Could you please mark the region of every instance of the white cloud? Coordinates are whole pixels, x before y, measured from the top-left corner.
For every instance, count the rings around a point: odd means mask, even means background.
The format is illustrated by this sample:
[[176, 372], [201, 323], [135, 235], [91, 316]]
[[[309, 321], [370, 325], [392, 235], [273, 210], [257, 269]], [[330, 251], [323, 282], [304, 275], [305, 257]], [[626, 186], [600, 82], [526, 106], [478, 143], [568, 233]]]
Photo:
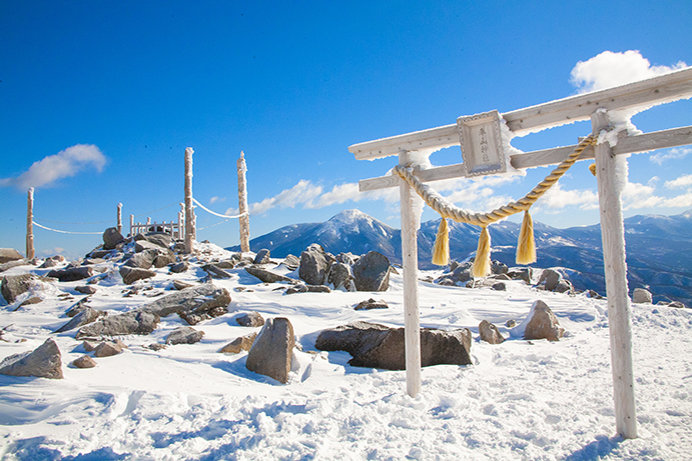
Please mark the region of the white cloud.
[[300, 180], [296, 185], [288, 189], [282, 191], [274, 197], [267, 198], [259, 202], [255, 202], [249, 205], [250, 214], [263, 214], [273, 208], [294, 208], [301, 205], [306, 208], [314, 207], [313, 202], [322, 192], [322, 187], [313, 184], [308, 180]]
[[564, 208], [568, 206], [577, 206], [581, 209], [588, 210], [598, 208], [598, 196], [593, 190], [585, 189], [580, 190], [576, 189], [570, 190], [562, 189], [561, 184], [557, 183], [539, 199], [540, 206], [554, 210]]
[[649, 160], [659, 165], [666, 161], [671, 160], [683, 159], [692, 152], [692, 148], [686, 147], [681, 147], [679, 148], [674, 148], [658, 153], [654, 154], [649, 157]]
[[100, 172], [104, 169], [106, 158], [96, 145], [77, 144], [55, 154], [47, 156], [31, 165], [27, 171], [15, 177], [0, 179], [0, 186], [14, 186], [22, 190], [32, 187], [49, 186], [61, 179], [74, 176], [81, 171], [90, 167]]
[[222, 197], [214, 196], [210, 198], [209, 203], [212, 204], [219, 202], [223, 202], [227, 199], [224, 197]]
[[687, 66], [684, 62], [680, 61], [672, 66], [652, 66], [648, 59], [644, 58], [638, 50], [629, 50], [624, 52], [605, 51], [585, 61], [579, 61], [571, 71], [571, 82], [578, 88], [579, 92], [587, 92], [599, 90], [661, 75]]
[[687, 174], [689, 175], [684, 175], [677, 178], [673, 180], [667, 181], [665, 183], [665, 187], [670, 189], [675, 188], [680, 188], [685, 187], [692, 186], [692, 174]]

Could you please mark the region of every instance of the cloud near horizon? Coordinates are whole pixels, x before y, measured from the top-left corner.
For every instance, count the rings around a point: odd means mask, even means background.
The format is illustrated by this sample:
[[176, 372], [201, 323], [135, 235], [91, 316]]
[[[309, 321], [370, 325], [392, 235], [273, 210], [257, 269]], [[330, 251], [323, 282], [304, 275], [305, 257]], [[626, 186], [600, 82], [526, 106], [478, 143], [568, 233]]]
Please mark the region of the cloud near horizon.
[[630, 50], [623, 52], [605, 51], [585, 61], [579, 61], [571, 71], [571, 83], [577, 88], [580, 93], [595, 91], [625, 84], [640, 80], [654, 77], [687, 67], [686, 62], [680, 61], [672, 66], [661, 65], [657, 66], [651, 64], [648, 59], [644, 58], [638, 50]]
[[49, 187], [61, 179], [74, 176], [86, 168], [92, 168], [101, 173], [106, 163], [106, 158], [97, 146], [86, 144], [77, 144], [61, 151], [56, 154], [47, 156], [31, 165], [28, 170], [15, 177], [0, 179], [0, 186], [6, 187], [13, 186], [22, 190], [32, 187]]

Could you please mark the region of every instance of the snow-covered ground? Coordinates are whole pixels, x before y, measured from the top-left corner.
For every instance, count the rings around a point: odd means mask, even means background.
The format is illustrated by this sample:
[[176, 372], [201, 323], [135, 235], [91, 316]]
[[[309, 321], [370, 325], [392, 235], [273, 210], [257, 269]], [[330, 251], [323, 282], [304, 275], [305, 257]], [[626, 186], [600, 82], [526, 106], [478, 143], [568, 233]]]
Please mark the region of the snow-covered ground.
[[[0, 456], [4, 459], [407, 459], [690, 459], [692, 436], [692, 310], [648, 305], [633, 305], [634, 352], [639, 439], [622, 440], [615, 436], [608, 330], [605, 300], [538, 291], [518, 281], [507, 281], [507, 291], [441, 286], [420, 282], [421, 325], [446, 329], [468, 327], [474, 334], [472, 366], [441, 365], [422, 369], [423, 390], [417, 399], [405, 395], [405, 372], [350, 367], [347, 352], [317, 352], [313, 345], [320, 330], [362, 319], [402, 327], [402, 277], [392, 274], [390, 290], [382, 293], [309, 293], [284, 295], [238, 268], [229, 280], [214, 280], [215, 285], [227, 288], [233, 297], [228, 314], [194, 326], [206, 334], [200, 344], [171, 346], [157, 352], [142, 346], [159, 341], [184, 322], [174, 315], [164, 318], [152, 335], [121, 338], [130, 347], [118, 356], [98, 359], [95, 369], [78, 369], [66, 366], [84, 352], [73, 331], [57, 335], [49, 333], [67, 321], [64, 311], [82, 296], [72, 290], [83, 281], [43, 286], [44, 302], [13, 310], [17, 305], [0, 307], [0, 325], [8, 342], [0, 342], [0, 359], [35, 348], [52, 336], [62, 352], [64, 380], [0, 376]], [[284, 385], [245, 369], [246, 353], [228, 355], [217, 352], [224, 344], [253, 330], [236, 324], [235, 316], [248, 311], [290, 318], [301, 346], [289, 384]], [[151, 294], [170, 287], [172, 279], [197, 281], [202, 273], [193, 271], [175, 275], [163, 268], [149, 284], [155, 288], [127, 298], [117, 272], [99, 284], [90, 306], [115, 313], [152, 301]], [[520, 324], [537, 298], [549, 305], [568, 332], [561, 342], [523, 341], [517, 331], [503, 326], [511, 318]], [[478, 341], [478, 324], [483, 318], [496, 324], [509, 340], [498, 346]], [[353, 306], [370, 297], [387, 301], [389, 310], [355, 311]], [[207, 244], [212, 256], [224, 256], [224, 250]], [[61, 302], [58, 293], [71, 292], [75, 299]], [[35, 267], [22, 266], [2, 274], [17, 274]]]

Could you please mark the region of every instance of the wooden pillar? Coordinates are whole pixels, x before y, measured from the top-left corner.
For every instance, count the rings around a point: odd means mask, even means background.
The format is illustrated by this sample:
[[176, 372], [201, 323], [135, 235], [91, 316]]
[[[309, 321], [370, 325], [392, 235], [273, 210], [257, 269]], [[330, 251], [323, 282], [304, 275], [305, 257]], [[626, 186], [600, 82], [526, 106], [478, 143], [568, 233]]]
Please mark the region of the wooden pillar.
[[[421, 367], [420, 328], [418, 294], [418, 268], [417, 235], [420, 217], [415, 209], [414, 204], [419, 198], [413, 189], [404, 181], [400, 179], [400, 199], [402, 234], [402, 248], [404, 292], [405, 332], [405, 355], [407, 392], [409, 396], [416, 397], [420, 391], [421, 385]], [[410, 161], [409, 154], [404, 152], [399, 155], [399, 163], [403, 165]]]
[[195, 234], [192, 195], [192, 157], [194, 150], [190, 147], [185, 148], [185, 179], [184, 183], [185, 211], [185, 253], [190, 254], [193, 250], [193, 242]]
[[246, 177], [246, 173], [247, 169], [243, 151], [240, 152], [240, 157], [237, 161], [238, 192], [239, 208], [239, 213], [243, 214], [239, 219], [240, 244], [242, 252], [250, 252], [249, 236], [250, 234], [249, 227], [249, 221], [247, 196]]
[[179, 239], [183, 239], [185, 235], [185, 205], [182, 201], [180, 204], [181, 209], [179, 213], [181, 224], [180, 231], [179, 229], [180, 234]]
[[[631, 308], [628, 291], [624, 230], [621, 196], [618, 179], [616, 169], [617, 161], [609, 144], [605, 142], [595, 146], [595, 155], [596, 165], [604, 264], [606, 283], [613, 386], [617, 433], [626, 439], [637, 438], [637, 427], [633, 383], [633, 369], [631, 323]], [[609, 127], [608, 113], [599, 111], [592, 115], [592, 131], [596, 135]], [[626, 161], [623, 157], [620, 161]]]
[[34, 242], [33, 229], [33, 213], [34, 191], [34, 187], [28, 189], [27, 200], [27, 211], [26, 234], [26, 259], [33, 259], [35, 256]]
[[181, 239], [183, 235], [183, 212], [179, 210], [178, 215], [178, 231], [176, 235], [176, 239]]
[[122, 234], [122, 203], [118, 203], [117, 208], [117, 223], [116, 227], [118, 232]]
[[134, 216], [132, 213], [130, 216], [130, 236], [133, 237], [134, 235], [134, 230], [133, 232], [134, 224]]

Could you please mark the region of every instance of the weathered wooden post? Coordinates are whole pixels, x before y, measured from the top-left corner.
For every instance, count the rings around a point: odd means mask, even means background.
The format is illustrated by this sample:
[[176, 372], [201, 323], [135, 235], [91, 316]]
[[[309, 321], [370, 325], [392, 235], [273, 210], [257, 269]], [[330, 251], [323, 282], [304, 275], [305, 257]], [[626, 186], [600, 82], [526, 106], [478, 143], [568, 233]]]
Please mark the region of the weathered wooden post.
[[250, 233], [249, 228], [249, 221], [247, 195], [246, 178], [246, 173], [247, 169], [243, 151], [240, 152], [240, 157], [237, 161], [238, 191], [239, 211], [241, 215], [239, 219], [239, 224], [241, 251], [246, 252], [250, 251], [249, 237]]
[[117, 223], [116, 227], [118, 232], [122, 234], [122, 208], [123, 204], [122, 203], [118, 203], [117, 208]]
[[129, 235], [133, 237], [134, 235], [134, 229], [133, 231], [134, 225], [134, 216], [132, 213], [130, 216], [130, 233]]
[[181, 209], [179, 213], [180, 218], [181, 222], [181, 226], [179, 230], [179, 239], [183, 239], [185, 235], [185, 230], [184, 226], [185, 220], [185, 205], [182, 201], [180, 204]]
[[34, 192], [34, 188], [32, 187], [28, 189], [27, 200], [27, 212], [26, 235], [26, 259], [33, 259], [35, 256], [34, 244], [33, 227], [33, 210]]
[[[412, 397], [416, 397], [420, 391], [421, 383], [420, 322], [418, 300], [418, 264], [417, 233], [420, 217], [415, 205], [420, 199], [412, 188], [404, 181], [400, 181], [400, 200], [402, 231], [402, 254], [404, 285], [405, 339], [405, 354], [407, 393]], [[411, 161], [410, 153], [402, 151], [399, 155], [399, 164], [405, 165]]]
[[[637, 437], [637, 426], [633, 382], [633, 369], [631, 327], [631, 308], [628, 291], [623, 214], [619, 181], [616, 163], [628, 161], [624, 158], [617, 159], [611, 147], [606, 141], [595, 146], [595, 153], [604, 264], [606, 284], [611, 355], [611, 362], [617, 433], [627, 439]], [[593, 134], [597, 135], [603, 130], [611, 129], [607, 111], [597, 111], [591, 117]]]
[[190, 147], [185, 148], [185, 179], [184, 183], [185, 211], [185, 253], [190, 254], [193, 250], [193, 242], [195, 234], [194, 215], [192, 197], [192, 157], [194, 150]]

